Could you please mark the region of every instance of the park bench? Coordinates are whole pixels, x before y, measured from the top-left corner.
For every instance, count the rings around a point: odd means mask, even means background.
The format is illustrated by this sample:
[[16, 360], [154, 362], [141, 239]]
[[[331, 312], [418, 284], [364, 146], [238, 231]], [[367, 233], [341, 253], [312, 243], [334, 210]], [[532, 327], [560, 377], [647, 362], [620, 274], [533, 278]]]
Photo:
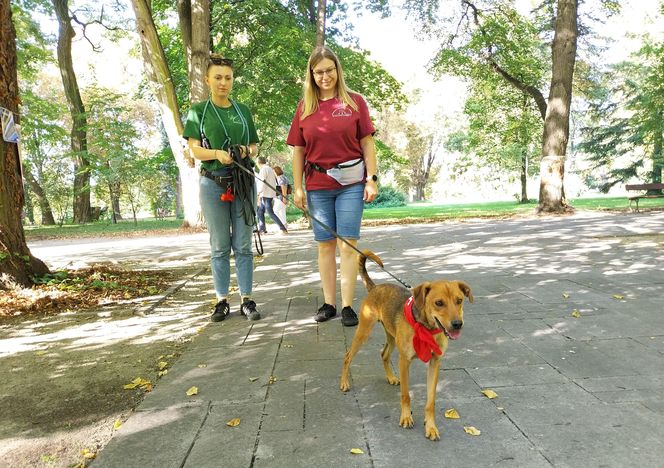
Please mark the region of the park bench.
[[630, 202], [630, 209], [632, 209], [632, 203], [636, 202], [636, 210], [638, 213], [639, 209], [638, 205], [640, 199], [645, 198], [664, 198], [664, 194], [660, 193], [658, 194], [654, 194], [650, 191], [660, 190], [664, 190], [664, 183], [648, 183], [644, 184], [629, 184], [624, 187], [628, 191], [635, 191], [637, 190], [646, 192], [639, 195], [631, 196], [628, 198]]

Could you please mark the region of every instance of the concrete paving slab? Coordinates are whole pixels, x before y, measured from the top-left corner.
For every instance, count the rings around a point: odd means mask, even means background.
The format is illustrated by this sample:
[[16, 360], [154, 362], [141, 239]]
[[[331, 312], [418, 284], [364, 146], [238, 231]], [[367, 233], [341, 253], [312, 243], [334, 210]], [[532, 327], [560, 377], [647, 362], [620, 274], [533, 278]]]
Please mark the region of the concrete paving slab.
[[139, 412], [125, 422], [94, 462], [94, 467], [104, 467], [115, 468], [122, 465], [143, 466], [181, 466], [184, 462], [197, 434], [205, 420], [209, 409], [207, 403], [202, 405], [170, 408], [168, 407]]
[[[260, 428], [262, 403], [258, 404], [244, 405], [233, 404], [229, 405], [211, 405], [206, 419], [200, 429], [183, 466], [187, 468], [222, 466], [232, 468], [246, 467], [251, 465], [257, 434]], [[236, 418], [240, 419], [239, 426], [228, 426], [228, 422]]]

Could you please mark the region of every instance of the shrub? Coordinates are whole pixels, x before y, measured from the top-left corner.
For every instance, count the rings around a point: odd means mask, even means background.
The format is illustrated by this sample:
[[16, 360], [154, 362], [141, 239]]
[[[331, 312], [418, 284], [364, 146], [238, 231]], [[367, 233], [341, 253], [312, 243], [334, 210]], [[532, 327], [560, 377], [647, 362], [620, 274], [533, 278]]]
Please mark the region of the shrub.
[[366, 208], [393, 207], [405, 206], [407, 203], [407, 195], [391, 186], [381, 186], [379, 189], [378, 195], [374, 201], [366, 205]]

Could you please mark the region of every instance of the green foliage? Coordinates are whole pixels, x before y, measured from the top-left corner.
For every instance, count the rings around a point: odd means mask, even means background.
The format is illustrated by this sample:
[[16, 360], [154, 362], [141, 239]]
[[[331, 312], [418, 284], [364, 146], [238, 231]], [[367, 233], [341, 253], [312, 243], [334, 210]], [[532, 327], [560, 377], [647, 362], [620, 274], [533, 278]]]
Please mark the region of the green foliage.
[[[312, 4], [301, 0], [283, 2], [278, 0], [246, 0], [241, 2], [229, 1], [211, 2], [211, 26], [212, 50], [233, 59], [236, 78], [232, 97], [248, 105], [253, 113], [261, 140], [261, 150], [270, 154], [286, 150], [285, 135], [301, 94], [306, 62], [315, 42], [315, 25], [310, 18]], [[392, 105], [399, 106], [406, 100], [400, 91], [401, 85], [364, 52], [339, 46], [338, 40], [348, 34], [347, 16], [348, 10], [346, 3], [328, 0], [328, 44], [338, 53], [343, 64], [349, 86], [364, 95], [372, 106], [379, 108]], [[183, 112], [191, 106], [188, 100], [188, 81], [185, 56], [179, 32], [173, 25], [172, 20], [175, 15], [174, 2], [164, 0], [154, 3], [154, 14]], [[353, 5], [357, 9], [363, 5], [372, 10], [389, 11], [386, 0], [369, 0]]]
[[380, 139], [375, 137], [374, 141], [375, 143], [377, 160], [380, 161], [379, 170], [381, 174], [397, 171], [401, 168], [409, 163], [408, 159], [402, 155]]
[[44, 1], [39, 2], [25, 1], [12, 1], [12, 19], [16, 32], [16, 41], [18, 74], [23, 79], [32, 80], [36, 79], [38, 74], [46, 63], [53, 63], [55, 59], [50, 48], [54, 42], [54, 38], [44, 34], [34, 16], [35, 11], [43, 11], [47, 8], [52, 8], [52, 3]]
[[645, 38], [643, 47], [631, 56], [629, 60], [611, 67], [596, 83], [585, 125], [582, 129], [583, 140], [578, 149], [590, 155], [591, 166], [585, 175], [587, 180], [605, 192], [615, 185], [633, 178], [643, 181], [660, 182], [664, 160], [663, 151], [664, 119], [662, 112], [664, 108], [664, 42], [653, 42]]
[[376, 199], [372, 202], [366, 205], [366, 208], [377, 208], [394, 207], [405, 206], [407, 203], [407, 196], [396, 188], [389, 186], [380, 186]]

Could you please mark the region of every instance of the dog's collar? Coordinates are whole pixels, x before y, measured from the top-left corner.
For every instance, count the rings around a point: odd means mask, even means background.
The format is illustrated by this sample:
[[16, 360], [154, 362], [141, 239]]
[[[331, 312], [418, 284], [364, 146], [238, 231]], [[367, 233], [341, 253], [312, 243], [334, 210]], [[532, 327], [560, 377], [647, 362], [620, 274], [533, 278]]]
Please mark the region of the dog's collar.
[[404, 315], [407, 321], [414, 330], [413, 345], [418, 358], [424, 362], [428, 362], [432, 358], [432, 353], [436, 353], [438, 356], [442, 355], [442, 351], [433, 336], [443, 331], [437, 328], [432, 330], [426, 327], [421, 323], [415, 319], [414, 314], [415, 309], [414, 304], [414, 297], [410, 296], [404, 305]]

